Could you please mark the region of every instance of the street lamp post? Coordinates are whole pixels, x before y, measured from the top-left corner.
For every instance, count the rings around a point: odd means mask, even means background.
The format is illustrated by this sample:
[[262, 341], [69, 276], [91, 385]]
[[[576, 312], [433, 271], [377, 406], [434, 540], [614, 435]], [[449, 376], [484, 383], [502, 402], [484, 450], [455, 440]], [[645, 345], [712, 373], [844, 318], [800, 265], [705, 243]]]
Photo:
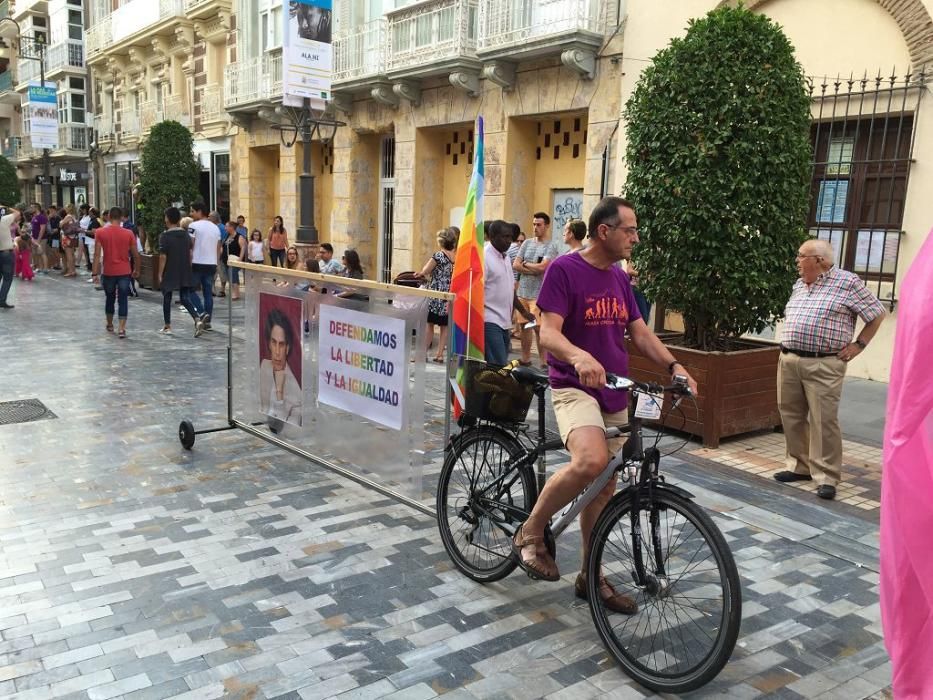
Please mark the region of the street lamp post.
[[281, 142], [288, 148], [292, 148], [300, 136], [303, 148], [302, 159], [302, 171], [299, 177], [299, 219], [296, 235], [297, 243], [308, 245], [318, 245], [318, 231], [315, 224], [315, 212], [314, 197], [315, 177], [312, 173], [312, 141], [316, 134], [324, 143], [329, 143], [333, 138], [337, 128], [346, 124], [329, 117], [326, 108], [318, 111], [312, 108], [310, 99], [304, 98], [302, 108], [280, 107], [275, 112], [285, 116], [287, 122], [274, 125], [280, 132]]
[[[38, 36], [32, 39], [32, 53], [27, 53], [23, 51], [24, 40], [19, 23], [10, 16], [0, 18], [0, 27], [7, 22], [12, 23], [16, 30], [17, 47], [19, 51], [18, 58], [28, 60], [39, 60], [40, 72], [40, 86], [45, 87], [45, 43]], [[42, 190], [43, 207], [51, 206], [51, 171], [50, 156], [48, 148], [43, 148], [42, 163]]]

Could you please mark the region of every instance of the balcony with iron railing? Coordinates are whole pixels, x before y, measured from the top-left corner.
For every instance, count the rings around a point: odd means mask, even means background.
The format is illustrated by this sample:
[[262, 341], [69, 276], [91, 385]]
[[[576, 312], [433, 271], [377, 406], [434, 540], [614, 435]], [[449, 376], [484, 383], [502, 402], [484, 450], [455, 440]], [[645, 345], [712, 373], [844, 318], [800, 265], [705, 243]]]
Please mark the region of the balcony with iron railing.
[[163, 119], [175, 121], [187, 127], [191, 127], [191, 116], [190, 111], [183, 96], [181, 95], [173, 95], [165, 98], [163, 108]]
[[205, 19], [218, 16], [220, 12], [230, 12], [232, 8], [232, 4], [231, 0], [185, 0], [185, 8], [188, 18], [193, 20], [198, 19]]
[[389, 77], [403, 73], [405, 77], [447, 72], [456, 67], [478, 68], [480, 64], [476, 57], [478, 18], [478, 0], [428, 0], [387, 13], [387, 31], [389, 43], [386, 67]]
[[163, 108], [153, 100], [140, 103], [138, 114], [138, 125], [141, 132], [146, 133], [157, 123], [163, 121]]
[[380, 18], [361, 25], [345, 35], [335, 37], [333, 42], [334, 60], [333, 82], [335, 86], [341, 85], [352, 85], [358, 82], [364, 82], [375, 77], [385, 76], [387, 68], [387, 22], [385, 18]]
[[102, 53], [113, 47], [125, 49], [127, 44], [144, 43], [153, 35], [173, 26], [173, 20], [186, 17], [186, 0], [130, 0], [102, 19], [89, 29], [85, 40], [85, 44], [88, 60], [92, 60]]
[[115, 136], [113, 119], [110, 114], [104, 115], [94, 115], [94, 130], [96, 133], [96, 140], [99, 144], [103, 142], [110, 142]]
[[4, 139], [2, 146], [2, 155], [9, 160], [17, 160], [18, 158], [22, 143], [22, 137], [18, 136], [11, 136]]
[[38, 82], [41, 76], [40, 65], [39, 61], [35, 60], [21, 60], [17, 60], [17, 71], [16, 75], [17, 83], [17, 89], [21, 91], [26, 89], [30, 82]]
[[124, 143], [140, 139], [140, 113], [133, 107], [126, 107], [118, 112], [118, 119], [117, 132], [121, 143]]
[[591, 49], [600, 47], [604, 38], [605, 16], [604, 0], [483, 0], [479, 12], [479, 28], [477, 52], [482, 59], [492, 59], [514, 57], [527, 57], [556, 52], [575, 47]]
[[281, 49], [275, 49], [258, 57], [254, 57], [228, 64], [225, 69], [224, 96], [224, 107], [229, 110], [258, 108], [259, 103], [281, 101], [283, 89], [282, 80], [282, 58]]
[[229, 119], [224, 109], [224, 100], [223, 85], [216, 83], [206, 85], [202, 88], [200, 106], [200, 121], [202, 125], [228, 121]]
[[49, 46], [46, 57], [46, 78], [53, 78], [66, 69], [84, 69], [84, 50], [82, 40], [70, 40]]
[[15, 156], [16, 160], [20, 162], [36, 160], [41, 157], [43, 153], [42, 149], [33, 147], [30, 135], [28, 134], [18, 138], [20, 138], [19, 144]]
[[18, 104], [21, 102], [21, 96], [15, 91], [16, 83], [16, 79], [9, 69], [0, 74], [0, 102], [4, 102]]

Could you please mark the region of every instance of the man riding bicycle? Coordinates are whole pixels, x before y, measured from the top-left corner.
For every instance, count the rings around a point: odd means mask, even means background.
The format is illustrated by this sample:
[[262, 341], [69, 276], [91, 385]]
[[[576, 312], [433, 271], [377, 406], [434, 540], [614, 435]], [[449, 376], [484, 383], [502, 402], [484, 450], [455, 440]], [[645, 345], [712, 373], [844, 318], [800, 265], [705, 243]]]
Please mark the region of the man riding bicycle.
[[[549, 373], [554, 408], [560, 434], [571, 456], [571, 463], [548, 480], [527, 520], [517, 532], [512, 547], [520, 565], [531, 577], [551, 581], [560, 580], [558, 569], [544, 542], [544, 529], [555, 514], [574, 500], [604, 469], [625, 438], [606, 439], [606, 429], [627, 424], [627, 393], [606, 388], [606, 371], [626, 377], [629, 368], [624, 336], [627, 330], [636, 348], [673, 374], [685, 376], [692, 391], [697, 393], [696, 383], [641, 318], [628, 277], [616, 263], [629, 257], [638, 239], [637, 220], [632, 205], [624, 199], [612, 196], [602, 199], [590, 214], [588, 229], [589, 245], [581, 251], [552, 261], [538, 296], [538, 305], [542, 313], [541, 345], [549, 354]], [[580, 518], [584, 568], [575, 581], [576, 596], [586, 599], [585, 566], [591, 531], [614, 491], [616, 481], [613, 477], [600, 494], [582, 512]], [[607, 609], [633, 615], [638, 607], [631, 597], [617, 593], [605, 579], [599, 589]]]

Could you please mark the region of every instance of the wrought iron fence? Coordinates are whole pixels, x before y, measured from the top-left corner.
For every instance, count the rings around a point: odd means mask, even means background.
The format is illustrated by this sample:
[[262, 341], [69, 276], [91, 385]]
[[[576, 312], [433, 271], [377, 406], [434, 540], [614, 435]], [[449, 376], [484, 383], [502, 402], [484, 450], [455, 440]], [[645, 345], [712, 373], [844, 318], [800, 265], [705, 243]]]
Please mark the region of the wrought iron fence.
[[922, 71], [899, 76], [895, 74], [841, 78], [810, 78], [809, 83], [813, 115], [811, 138], [813, 153], [811, 176], [811, 202], [808, 223], [811, 235], [829, 241], [835, 253], [835, 262], [841, 267], [855, 272], [865, 279], [878, 297], [893, 307], [896, 302], [897, 273], [909, 176], [913, 157], [914, 131], [928, 73]]

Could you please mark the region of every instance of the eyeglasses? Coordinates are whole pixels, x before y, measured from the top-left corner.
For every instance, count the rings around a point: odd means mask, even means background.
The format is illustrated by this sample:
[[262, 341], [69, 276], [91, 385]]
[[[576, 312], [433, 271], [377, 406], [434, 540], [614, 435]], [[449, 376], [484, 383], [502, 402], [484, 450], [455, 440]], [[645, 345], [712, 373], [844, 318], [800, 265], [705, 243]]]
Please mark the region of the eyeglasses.
[[638, 235], [639, 231], [638, 227], [632, 226], [623, 226], [621, 222], [613, 225], [609, 224], [604, 224], [609, 227], [610, 230], [620, 230], [628, 234], [633, 235]]
[[797, 253], [795, 257], [796, 259], [815, 258], [821, 258], [824, 256], [818, 255], [811, 255]]

